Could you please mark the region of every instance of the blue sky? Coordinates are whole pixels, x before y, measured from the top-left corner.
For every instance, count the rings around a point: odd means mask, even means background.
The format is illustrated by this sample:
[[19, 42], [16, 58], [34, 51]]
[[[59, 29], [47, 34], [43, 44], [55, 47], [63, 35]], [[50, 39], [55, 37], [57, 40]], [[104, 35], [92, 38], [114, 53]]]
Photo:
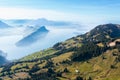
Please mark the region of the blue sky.
[[120, 6], [120, 0], [0, 0], [0, 9], [1, 11], [0, 16], [1, 14], [0, 18], [10, 19], [13, 18], [38, 18], [44, 17], [49, 19], [58, 20], [64, 20], [77, 21], [83, 23], [94, 23], [92, 24], [96, 23], [96, 24], [100, 23], [113, 22], [118, 23], [120, 18], [119, 14], [120, 12], [119, 10]]

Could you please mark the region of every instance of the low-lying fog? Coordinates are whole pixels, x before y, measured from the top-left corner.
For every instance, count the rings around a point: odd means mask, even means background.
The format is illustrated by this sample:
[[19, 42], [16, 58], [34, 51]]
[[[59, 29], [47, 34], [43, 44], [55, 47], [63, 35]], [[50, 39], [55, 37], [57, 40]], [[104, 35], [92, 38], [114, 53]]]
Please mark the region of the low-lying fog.
[[46, 25], [46, 27], [49, 31], [47, 35], [43, 38], [42, 38], [34, 43], [28, 46], [23, 46], [17, 47], [15, 44], [25, 36], [25, 31], [24, 29], [26, 28], [21, 27], [2, 29], [0, 29], [0, 50], [1, 50], [6, 53], [7, 53], [7, 58], [8, 60], [17, 59], [25, 56], [29, 54], [33, 53], [37, 51], [41, 51], [40, 50], [48, 48], [53, 46], [55, 43], [63, 41], [74, 36], [79, 35], [77, 34], [78, 30], [74, 28], [63, 28], [51, 27], [47, 27]]

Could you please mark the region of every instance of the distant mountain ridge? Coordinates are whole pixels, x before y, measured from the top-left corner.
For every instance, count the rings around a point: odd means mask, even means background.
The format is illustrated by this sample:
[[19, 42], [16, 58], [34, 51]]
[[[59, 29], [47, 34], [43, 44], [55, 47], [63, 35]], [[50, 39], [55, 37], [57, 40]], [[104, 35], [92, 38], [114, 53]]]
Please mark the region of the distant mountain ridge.
[[70, 22], [64, 21], [58, 21], [50, 20], [43, 18], [39, 18], [37, 19], [14, 19], [8, 20], [4, 20], [5, 22], [14, 26], [21, 26], [19, 25], [24, 26], [39, 26], [43, 25], [48, 26], [67, 26], [74, 25]]
[[47, 30], [45, 26], [42, 26], [40, 27], [35, 31], [22, 39], [15, 44], [18, 46], [26, 46], [31, 44], [37, 41], [38, 39], [43, 38], [44, 38], [49, 31], [50, 30]]
[[40, 25], [53, 26], [68, 26], [72, 24], [69, 22], [62, 21], [58, 21], [48, 20], [44, 18], [41, 18], [30, 22], [29, 25], [37, 25], [35, 26]]

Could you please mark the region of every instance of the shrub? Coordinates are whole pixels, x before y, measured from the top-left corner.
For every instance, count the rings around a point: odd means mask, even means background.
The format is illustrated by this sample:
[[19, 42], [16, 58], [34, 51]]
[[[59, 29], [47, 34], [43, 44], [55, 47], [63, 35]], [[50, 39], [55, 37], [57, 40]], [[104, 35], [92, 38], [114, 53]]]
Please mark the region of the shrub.
[[83, 78], [79, 76], [77, 76], [75, 80], [83, 80]]

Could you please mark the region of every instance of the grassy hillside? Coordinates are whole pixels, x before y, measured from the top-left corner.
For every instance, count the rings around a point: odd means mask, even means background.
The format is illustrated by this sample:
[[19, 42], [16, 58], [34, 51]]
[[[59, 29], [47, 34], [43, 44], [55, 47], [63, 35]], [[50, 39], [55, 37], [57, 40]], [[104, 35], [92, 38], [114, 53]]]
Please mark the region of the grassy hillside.
[[[58, 43], [56, 44], [51, 48], [46, 49], [27, 56], [20, 59], [19, 61], [8, 64], [0, 67], [0, 78], [4, 80], [120, 80], [120, 72], [119, 74], [120, 68], [120, 43], [119, 39], [120, 35], [116, 35], [115, 30], [117, 33], [120, 32], [120, 27], [117, 25], [109, 24], [106, 25], [100, 25], [96, 27], [96, 28], [85, 34], [74, 37], [63, 42]], [[114, 46], [109, 44], [113, 43], [115, 44]]]
[[36, 59], [40, 59], [40, 58], [54, 54], [54, 53], [58, 51], [52, 48], [48, 48], [50, 49], [43, 50], [35, 53], [27, 56], [20, 59], [20, 61], [27, 61]]

